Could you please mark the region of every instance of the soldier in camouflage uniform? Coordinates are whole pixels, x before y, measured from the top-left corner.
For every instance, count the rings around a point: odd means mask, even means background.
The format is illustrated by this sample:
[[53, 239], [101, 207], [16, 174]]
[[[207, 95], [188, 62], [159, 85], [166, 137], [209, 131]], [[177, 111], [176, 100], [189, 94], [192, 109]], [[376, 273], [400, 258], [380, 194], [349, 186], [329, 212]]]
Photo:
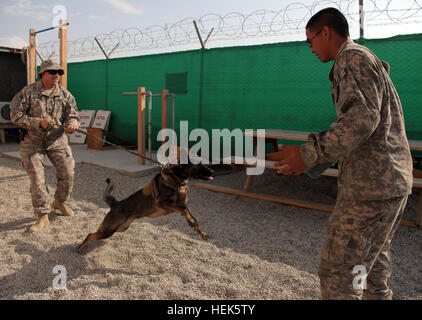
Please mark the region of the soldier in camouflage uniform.
[[[278, 170], [279, 174], [301, 174], [305, 169], [321, 163], [339, 161], [338, 193], [336, 205], [328, 221], [328, 228], [318, 271], [323, 299], [362, 299], [363, 293], [367, 299], [392, 299], [392, 292], [389, 287], [391, 268], [390, 245], [403, 213], [412, 185], [412, 160], [406, 135], [402, 107], [398, 94], [388, 74], [389, 69], [388, 64], [380, 61], [369, 49], [353, 42], [349, 37], [348, 22], [338, 9], [328, 8], [320, 11], [310, 19], [306, 28], [307, 41], [313, 52], [323, 63], [335, 60], [329, 77], [331, 82], [332, 94], [338, 118], [332, 125], [330, 129], [308, 135], [308, 142], [300, 146], [279, 146], [288, 152], [287, 158], [275, 165], [279, 166], [288, 165]], [[366, 280], [357, 271], [356, 266], [366, 271]], [[355, 281], [358, 276], [363, 282]]]
[[[10, 106], [11, 120], [26, 132], [24, 139], [20, 143], [20, 150], [22, 163], [30, 178], [30, 189], [34, 211], [39, 220], [30, 227], [29, 231], [39, 231], [49, 225], [48, 215], [51, 211], [51, 206], [67, 216], [73, 216], [74, 212], [64, 203], [69, 197], [72, 190], [74, 177], [74, 160], [65, 131], [72, 133], [78, 128], [80, 121], [78, 114], [75, 100], [71, 93], [57, 83], [64, 71], [57, 62], [50, 60], [42, 61], [40, 72], [41, 80], [22, 89], [13, 99]], [[43, 163], [46, 154], [56, 168], [57, 186], [53, 204], [51, 205], [44, 177], [44, 167]]]

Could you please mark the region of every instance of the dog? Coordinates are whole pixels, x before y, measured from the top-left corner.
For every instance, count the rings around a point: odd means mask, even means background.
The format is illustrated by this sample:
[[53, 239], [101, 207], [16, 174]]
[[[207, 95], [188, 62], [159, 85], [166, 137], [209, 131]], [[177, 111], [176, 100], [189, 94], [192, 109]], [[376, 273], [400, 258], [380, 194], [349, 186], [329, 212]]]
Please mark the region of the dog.
[[108, 177], [106, 180], [107, 186], [104, 192], [103, 197], [104, 201], [110, 206], [110, 210], [105, 217], [97, 231], [88, 235], [78, 248], [79, 253], [93, 240], [110, 238], [115, 232], [122, 232], [126, 231], [134, 220], [145, 217], [153, 218], [165, 215], [174, 212], [179, 212], [184, 216], [190, 226], [200, 234], [204, 240], [208, 240], [209, 236], [202, 231], [196, 220], [192, 215], [187, 205], [188, 201], [188, 189], [187, 182], [189, 178], [197, 178], [205, 180], [212, 180], [214, 171], [205, 165], [188, 163], [189, 164], [168, 164], [161, 167], [161, 171], [144, 187], [125, 199], [118, 201], [111, 194], [113, 187], [113, 182]]

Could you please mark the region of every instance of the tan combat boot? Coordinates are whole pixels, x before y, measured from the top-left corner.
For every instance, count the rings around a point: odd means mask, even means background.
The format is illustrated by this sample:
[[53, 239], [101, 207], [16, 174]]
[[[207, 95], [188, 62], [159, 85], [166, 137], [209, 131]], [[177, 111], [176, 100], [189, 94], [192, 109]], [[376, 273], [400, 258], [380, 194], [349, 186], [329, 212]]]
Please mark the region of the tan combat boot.
[[63, 214], [61, 215], [68, 216], [74, 216], [75, 214], [73, 210], [64, 204], [64, 203], [57, 200], [56, 199], [53, 203], [53, 209], [58, 210]]
[[38, 217], [38, 221], [28, 229], [31, 232], [36, 232], [41, 230], [48, 226], [50, 223], [48, 218], [48, 214], [45, 214]]

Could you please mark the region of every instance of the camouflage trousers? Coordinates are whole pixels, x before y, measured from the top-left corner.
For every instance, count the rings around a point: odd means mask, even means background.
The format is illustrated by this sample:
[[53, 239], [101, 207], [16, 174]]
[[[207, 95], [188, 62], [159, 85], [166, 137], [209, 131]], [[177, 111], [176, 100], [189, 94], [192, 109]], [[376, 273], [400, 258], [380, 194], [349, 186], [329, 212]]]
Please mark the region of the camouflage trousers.
[[64, 138], [60, 139], [48, 147], [45, 147], [41, 141], [36, 139], [30, 139], [26, 136], [24, 140], [20, 142], [20, 152], [23, 166], [30, 177], [30, 191], [35, 215], [39, 216], [50, 213], [51, 209], [51, 205], [49, 197], [48, 189], [45, 182], [44, 167], [43, 161], [44, 161], [46, 154], [56, 169], [57, 186], [54, 198], [62, 202], [68, 200], [73, 187], [74, 177], [74, 168], [75, 164], [71, 149], [68, 144], [66, 135]]
[[322, 299], [361, 299], [382, 300], [392, 299], [393, 291], [388, 287], [392, 271], [392, 263], [390, 253], [390, 247], [392, 239], [402, 217], [408, 196], [384, 200], [368, 201], [338, 201], [329, 219], [327, 232], [318, 272], [320, 284]]

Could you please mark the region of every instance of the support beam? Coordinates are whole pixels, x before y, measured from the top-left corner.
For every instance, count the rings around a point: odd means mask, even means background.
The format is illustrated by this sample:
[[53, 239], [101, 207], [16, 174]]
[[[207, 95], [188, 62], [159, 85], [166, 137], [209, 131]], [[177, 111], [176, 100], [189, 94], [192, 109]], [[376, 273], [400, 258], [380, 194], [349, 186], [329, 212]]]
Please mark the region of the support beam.
[[205, 47], [205, 46], [200, 33], [199, 29], [197, 25], [197, 23], [194, 19], [193, 23], [198, 37], [202, 48], [203, 50]]
[[67, 89], [67, 21], [65, 20], [60, 20], [59, 36], [60, 42], [60, 64], [63, 69], [65, 73], [61, 77], [61, 86]]
[[241, 190], [225, 187], [208, 184], [202, 183], [196, 183], [194, 187], [207, 190], [241, 196], [257, 199], [276, 202], [288, 205], [291, 205], [306, 208], [318, 210], [322, 211], [331, 212], [334, 206], [305, 201], [295, 200], [264, 194], [248, 192], [245, 192]]
[[211, 36], [212, 32], [213, 34], [214, 28], [212, 28], [205, 41], [204, 42], [204, 47]]
[[28, 84], [33, 84], [36, 80], [36, 58], [35, 37], [35, 29], [30, 29], [29, 32], [29, 72], [29, 80]]
[[[139, 87], [138, 90], [138, 153], [145, 156], [145, 119], [146, 99], [146, 91], [145, 87]], [[138, 157], [138, 163], [142, 165], [146, 164], [145, 163], [145, 159], [141, 157]]]

